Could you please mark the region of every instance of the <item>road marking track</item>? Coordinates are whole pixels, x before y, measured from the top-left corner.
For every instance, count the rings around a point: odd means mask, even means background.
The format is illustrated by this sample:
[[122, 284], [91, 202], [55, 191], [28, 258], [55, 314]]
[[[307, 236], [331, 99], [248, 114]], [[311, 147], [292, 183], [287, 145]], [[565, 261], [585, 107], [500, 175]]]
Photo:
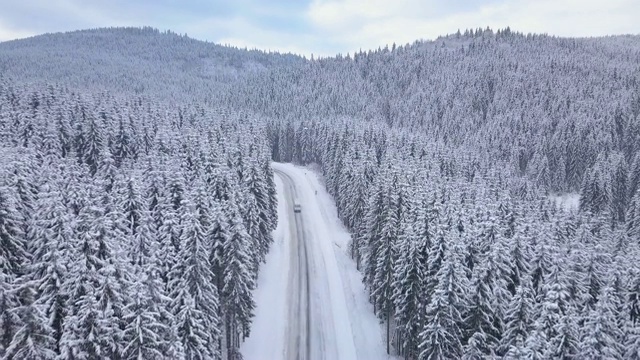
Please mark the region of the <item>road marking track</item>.
[[302, 214], [293, 211], [294, 204], [299, 199], [293, 179], [287, 174], [275, 168], [274, 173], [279, 176], [285, 185], [286, 198], [288, 203], [288, 210], [289, 214], [293, 213], [294, 222], [290, 222], [290, 231], [292, 238], [292, 243], [290, 257], [290, 268], [288, 290], [288, 303], [289, 307], [287, 323], [290, 324], [287, 328], [285, 352], [284, 358], [291, 360], [310, 360], [311, 354], [311, 339], [310, 335], [311, 323], [311, 314], [309, 270], [309, 259]]

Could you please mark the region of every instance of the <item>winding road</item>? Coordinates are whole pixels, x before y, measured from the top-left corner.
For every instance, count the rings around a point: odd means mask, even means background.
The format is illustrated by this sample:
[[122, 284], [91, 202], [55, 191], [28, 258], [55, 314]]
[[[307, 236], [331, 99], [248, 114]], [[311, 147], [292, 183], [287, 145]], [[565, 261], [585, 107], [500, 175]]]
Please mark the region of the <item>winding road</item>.
[[[326, 192], [318, 176], [312, 170], [289, 164], [273, 163], [278, 200], [278, 227], [273, 231], [274, 242], [265, 262], [261, 267], [257, 287], [254, 292], [257, 308], [250, 335], [242, 345], [241, 350], [246, 360], [282, 359], [289, 360], [383, 360], [389, 359], [385, 352], [380, 323], [374, 314], [361, 280], [361, 275], [347, 254], [350, 235], [340, 223], [333, 201]], [[301, 212], [294, 212], [295, 203], [301, 206]]]
[[294, 221], [290, 223], [290, 234], [292, 240], [290, 250], [290, 268], [287, 294], [290, 307], [287, 314], [288, 320], [287, 334], [288, 344], [285, 349], [285, 359], [296, 360], [309, 360], [311, 356], [311, 344], [310, 333], [311, 325], [309, 269], [309, 258], [305, 235], [303, 218], [301, 212], [294, 212], [294, 204], [299, 203], [295, 182], [285, 173], [279, 170], [273, 170], [281, 179], [285, 187], [285, 197], [287, 201], [287, 212]]

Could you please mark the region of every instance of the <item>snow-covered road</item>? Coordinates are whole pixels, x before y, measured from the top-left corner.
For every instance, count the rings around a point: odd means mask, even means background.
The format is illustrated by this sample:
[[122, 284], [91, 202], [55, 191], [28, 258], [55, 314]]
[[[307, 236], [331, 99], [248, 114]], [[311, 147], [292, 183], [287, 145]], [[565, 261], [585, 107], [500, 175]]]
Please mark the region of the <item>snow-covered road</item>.
[[[279, 223], [274, 233], [274, 245], [261, 269], [255, 296], [257, 308], [251, 334], [242, 346], [241, 350], [246, 360], [285, 359], [364, 359], [369, 360], [388, 359], [383, 346], [382, 328], [373, 313], [355, 265], [346, 254], [349, 236], [338, 220], [333, 201], [324, 189], [315, 173], [310, 170], [288, 164], [274, 163], [279, 203], [278, 208]], [[300, 213], [293, 213], [293, 202], [300, 202], [302, 209]]]

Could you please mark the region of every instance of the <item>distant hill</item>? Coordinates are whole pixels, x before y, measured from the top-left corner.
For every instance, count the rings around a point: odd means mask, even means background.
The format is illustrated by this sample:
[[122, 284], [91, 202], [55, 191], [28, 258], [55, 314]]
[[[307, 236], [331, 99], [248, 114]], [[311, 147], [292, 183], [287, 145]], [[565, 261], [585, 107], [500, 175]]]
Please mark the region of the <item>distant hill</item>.
[[551, 191], [575, 191], [580, 187], [584, 173], [602, 152], [620, 152], [630, 164], [640, 148], [640, 36], [627, 35], [596, 38], [565, 38], [503, 30], [477, 29], [441, 37], [433, 41], [425, 41], [310, 61], [295, 55], [251, 51], [217, 45], [150, 28], [108, 28], [37, 36], [32, 38], [0, 43], [0, 74], [21, 81], [65, 84], [93, 92], [101, 89], [223, 106], [279, 118], [299, 120], [345, 118], [364, 125], [374, 123], [424, 134], [424, 138], [481, 154], [483, 159], [507, 161], [516, 173], [527, 176]]
[[286, 66], [302, 61], [300, 57], [292, 55], [284, 55], [253, 50], [249, 51], [196, 40], [170, 32], [161, 32], [152, 28], [108, 28], [49, 34], [0, 43], [0, 74], [22, 81], [33, 82], [56, 82], [83, 88], [87, 87], [138, 93], [149, 93], [176, 98], [180, 98], [185, 94], [202, 98], [218, 96], [228, 84], [244, 76], [261, 72], [273, 67]]
[[597, 38], [562, 38], [544, 35], [516, 33], [508, 29], [496, 31], [480, 29], [442, 37], [434, 41], [423, 41], [310, 62], [298, 69], [276, 68], [239, 82], [238, 88], [250, 93], [249, 97], [232, 97], [236, 107], [248, 106], [274, 117], [284, 116], [293, 119], [343, 117], [358, 119], [365, 124], [378, 123], [420, 134], [426, 139], [436, 140], [455, 147], [465, 147], [485, 159], [509, 161], [517, 174], [526, 174], [541, 185], [554, 191], [575, 190], [580, 186], [583, 174], [601, 152], [621, 152], [630, 164], [640, 147], [640, 36], [613, 36]]

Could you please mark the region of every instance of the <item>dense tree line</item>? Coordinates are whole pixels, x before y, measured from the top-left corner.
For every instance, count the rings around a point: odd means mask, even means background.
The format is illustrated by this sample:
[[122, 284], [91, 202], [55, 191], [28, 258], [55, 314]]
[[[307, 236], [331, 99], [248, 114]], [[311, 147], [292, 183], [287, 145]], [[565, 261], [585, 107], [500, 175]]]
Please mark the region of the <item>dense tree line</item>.
[[137, 28], [121, 28], [113, 27], [42, 35], [24, 39], [0, 43], [0, 74], [20, 81], [40, 84], [59, 83], [88, 92], [99, 90], [108, 90], [118, 94], [144, 94], [163, 99], [197, 100], [204, 103], [225, 104], [232, 84], [244, 77], [252, 77], [256, 74], [277, 67], [288, 66], [304, 59], [298, 56], [238, 48], [199, 41], [170, 31], [161, 31], [149, 27]]
[[217, 112], [189, 106], [170, 106], [142, 98], [116, 99], [105, 94], [86, 96], [55, 87], [32, 88], [1, 82], [0, 91], [0, 251], [0, 358], [8, 359], [204, 359], [237, 358], [239, 342], [248, 335], [255, 305], [251, 292], [256, 284], [258, 267], [272, 243], [271, 233], [276, 223], [274, 182], [262, 122], [241, 113]]
[[359, 122], [386, 124], [390, 127], [420, 132], [429, 139], [482, 153], [484, 158], [504, 162], [515, 174], [528, 176], [550, 192], [579, 191], [585, 173], [603, 151], [620, 153], [631, 167], [640, 144], [640, 83], [636, 58], [640, 57], [640, 36], [615, 36], [603, 38], [562, 38], [545, 35], [519, 33], [510, 29], [473, 29], [426, 41], [310, 60], [298, 56], [225, 47], [193, 40], [183, 35], [146, 28], [110, 28], [44, 35], [23, 40], [0, 43], [0, 69], [3, 75], [29, 82], [50, 81], [87, 89], [106, 88], [116, 93], [146, 94], [165, 99], [189, 99], [242, 111], [249, 110], [275, 118], [307, 119], [321, 117], [346, 117]]
[[561, 38], [543, 35], [517, 33], [507, 29], [495, 32], [489, 29], [479, 29], [426, 41], [298, 63], [288, 67], [276, 67], [250, 78], [240, 79], [235, 85], [241, 95], [229, 99], [240, 108], [252, 108], [272, 116], [285, 118], [348, 117], [360, 122], [386, 124], [390, 127], [422, 133], [426, 138], [479, 152], [486, 158], [503, 162], [518, 175], [526, 175], [551, 192], [579, 191], [584, 171], [594, 164], [601, 151], [619, 152], [630, 165], [640, 145], [640, 83], [637, 59], [640, 55], [640, 36], [624, 36], [590, 39]]
[[597, 187], [599, 195], [583, 194], [580, 212], [567, 212], [554, 206], [545, 195], [544, 188], [505, 170], [504, 164], [495, 164], [482, 159], [480, 155], [425, 141], [421, 135], [390, 131], [383, 126], [365, 126], [335, 119], [331, 121], [311, 121], [298, 124], [276, 121], [269, 127], [275, 158], [281, 161], [321, 164], [327, 188], [335, 198], [340, 218], [353, 234], [350, 252], [362, 273], [375, 311], [387, 327], [388, 345], [407, 359], [477, 358], [636, 358], [640, 356], [638, 305], [640, 225], [637, 206], [640, 192], [616, 189], [612, 179], [625, 171], [618, 170], [622, 156], [613, 154], [596, 162], [594, 175], [586, 174], [584, 188], [588, 189], [592, 181], [607, 186]]

